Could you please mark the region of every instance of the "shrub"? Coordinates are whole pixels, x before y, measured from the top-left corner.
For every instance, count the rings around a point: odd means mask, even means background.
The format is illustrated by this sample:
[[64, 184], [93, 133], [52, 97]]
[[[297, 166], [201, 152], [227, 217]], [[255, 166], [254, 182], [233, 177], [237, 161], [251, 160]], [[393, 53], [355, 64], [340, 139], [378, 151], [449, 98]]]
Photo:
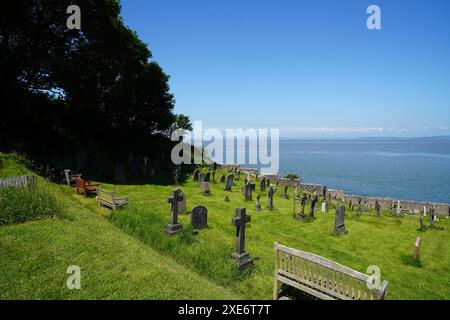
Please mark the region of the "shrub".
[[297, 174], [293, 173], [287, 173], [289, 174], [285, 175], [285, 179], [286, 178], [293, 180], [299, 179], [299, 176]]
[[0, 188], [0, 225], [7, 225], [17, 223], [22, 223], [31, 220], [47, 218], [65, 217], [62, 210], [62, 206], [44, 186], [37, 185], [34, 189], [27, 188], [9, 187]]

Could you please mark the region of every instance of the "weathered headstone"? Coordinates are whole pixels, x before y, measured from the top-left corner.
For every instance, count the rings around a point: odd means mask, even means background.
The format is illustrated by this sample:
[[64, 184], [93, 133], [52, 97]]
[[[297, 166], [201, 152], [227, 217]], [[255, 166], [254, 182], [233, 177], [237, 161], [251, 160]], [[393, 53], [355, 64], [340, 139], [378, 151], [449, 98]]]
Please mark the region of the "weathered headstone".
[[378, 201], [375, 201], [375, 213], [377, 217], [380, 217], [381, 215], [381, 207]]
[[201, 187], [201, 186], [204, 181], [204, 179], [205, 175], [202, 173], [199, 174], [198, 182], [198, 186]]
[[324, 186], [322, 192], [322, 196], [325, 201], [327, 194], [327, 188], [328, 187]]
[[225, 175], [221, 175], [220, 182], [220, 183], [224, 183], [226, 178]]
[[268, 209], [271, 210], [274, 208], [273, 201], [273, 197], [275, 192], [274, 191], [273, 187], [269, 187], [268, 196]]
[[203, 182], [202, 185], [202, 194], [205, 195], [209, 195], [210, 193], [210, 186], [209, 182]]
[[200, 170], [199, 169], [195, 169], [194, 172], [194, 177], [193, 179], [194, 181], [198, 181], [198, 177], [200, 173]]
[[423, 211], [422, 209], [423, 216], [426, 216], [427, 212], [427, 210], [426, 206], [423, 206]]
[[248, 201], [252, 201], [252, 185], [249, 183], [248, 182], [245, 186], [245, 200]]
[[210, 182], [210, 177], [211, 173], [209, 172], [207, 172], [204, 177], [203, 181], [206, 182]]
[[179, 194], [181, 198], [181, 199], [179, 198], [178, 208], [179, 214], [185, 214], [186, 212], [186, 196], [182, 190], [181, 191], [180, 189]]
[[256, 198], [257, 201], [255, 206], [255, 210], [257, 211], [261, 211], [260, 196], [260, 194], [258, 194]]
[[327, 212], [327, 208], [328, 206], [326, 201], [323, 201], [322, 204], [322, 213], [326, 213]]
[[420, 214], [418, 218], [420, 226], [419, 230], [421, 231], [424, 231], [424, 227], [422, 215], [421, 217]]
[[431, 227], [435, 227], [435, 224], [434, 224], [436, 220], [435, 211], [435, 209], [434, 208], [430, 208], [429, 213], [430, 213], [429, 217], [430, 215], [430, 225]]
[[318, 198], [316, 194], [315, 193], [311, 200], [311, 207], [308, 215], [310, 218], [314, 218], [314, 213], [316, 204], [318, 200]]
[[195, 206], [191, 211], [190, 222], [194, 230], [195, 229], [203, 229], [208, 227], [207, 222], [207, 213], [208, 211], [206, 207], [202, 206]]
[[421, 238], [419, 237], [417, 237], [415, 242], [413, 254], [413, 259], [417, 259], [420, 258], [420, 254]]
[[345, 207], [341, 205], [336, 210], [335, 221], [334, 228], [334, 232], [337, 234], [341, 235], [346, 233], [345, 224]]
[[181, 171], [181, 165], [177, 165], [173, 173], [174, 175], [174, 183], [175, 185], [179, 185], [179, 179]]
[[236, 227], [236, 245], [235, 252], [232, 253], [232, 258], [237, 260], [237, 267], [241, 269], [249, 266], [253, 264], [253, 262], [249, 255], [245, 250], [245, 237], [246, 225], [251, 219], [250, 215], [246, 215], [246, 208], [236, 208], [235, 215], [232, 220], [232, 225]]
[[230, 174], [227, 179], [226, 185], [225, 187], [225, 191], [231, 191], [234, 181], [234, 175], [232, 174]]
[[401, 208], [402, 208], [400, 201], [397, 201], [396, 210], [396, 216], [398, 217], [402, 217], [403, 215]]
[[181, 231], [182, 227], [182, 225], [178, 223], [179, 206], [178, 208], [179, 203], [182, 199], [182, 197], [180, 194], [180, 189], [176, 189], [174, 190], [173, 191], [173, 195], [167, 199], [167, 202], [171, 204], [171, 223], [166, 227], [165, 232], [166, 234], [171, 235]]
[[288, 187], [286, 184], [284, 187], [284, 192], [282, 196], [282, 198], [287, 199], [289, 199], [289, 197], [287, 193], [288, 189]]

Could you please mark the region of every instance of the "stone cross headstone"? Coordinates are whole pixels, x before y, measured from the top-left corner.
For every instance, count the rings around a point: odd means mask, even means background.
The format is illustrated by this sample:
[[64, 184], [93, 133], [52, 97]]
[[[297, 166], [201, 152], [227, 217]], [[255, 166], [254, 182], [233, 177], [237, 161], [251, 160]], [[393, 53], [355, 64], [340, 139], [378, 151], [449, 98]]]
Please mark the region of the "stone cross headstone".
[[334, 232], [337, 234], [341, 235], [346, 233], [345, 224], [345, 207], [341, 205], [336, 210], [335, 221], [334, 228]]
[[257, 211], [261, 211], [260, 196], [260, 194], [258, 194], [256, 198], [257, 201], [255, 206], [255, 210]]
[[249, 183], [248, 182], [245, 186], [245, 200], [248, 201], [252, 201], [252, 185]]
[[271, 210], [274, 208], [273, 201], [273, 197], [275, 192], [274, 191], [273, 187], [270, 186], [269, 188], [268, 195], [268, 209]]
[[202, 194], [205, 195], [209, 195], [210, 193], [210, 186], [209, 182], [203, 182], [202, 185]]
[[225, 175], [221, 175], [220, 182], [220, 183], [224, 183], [226, 178]]
[[207, 222], [207, 213], [208, 211], [206, 207], [202, 206], [195, 206], [191, 211], [190, 222], [194, 230], [195, 229], [203, 229], [208, 227]]
[[380, 217], [381, 215], [381, 207], [378, 201], [375, 201], [375, 213], [377, 217]]
[[167, 199], [167, 203], [171, 204], [171, 223], [166, 227], [165, 232], [166, 234], [171, 235], [172, 235], [182, 230], [182, 225], [178, 223], [179, 206], [178, 208], [179, 203], [182, 199], [182, 197], [180, 194], [180, 189], [176, 189], [174, 190], [173, 191], [173, 195]]
[[237, 260], [237, 267], [241, 269], [249, 266], [253, 264], [252, 260], [249, 255], [245, 250], [245, 238], [246, 224], [250, 222], [251, 218], [249, 215], [246, 215], [246, 208], [236, 208], [235, 215], [232, 220], [232, 225], [236, 227], [236, 245], [235, 252], [232, 253], [232, 258]]
[[314, 212], [316, 204], [318, 200], [318, 198], [316, 194], [315, 193], [311, 200], [311, 207], [308, 215], [310, 218], [314, 218]]
[[198, 169], [196, 169], [193, 174], [193, 181], [198, 181], [199, 177], [200, 170]]
[[266, 181], [264, 177], [263, 177], [261, 181], [260, 182], [260, 191], [263, 192], [265, 191], [266, 185]]
[[230, 174], [227, 179], [226, 185], [225, 187], [225, 191], [231, 191], [234, 181], [234, 175], [232, 174]]
[[421, 238], [419, 237], [417, 237], [415, 242], [413, 254], [413, 259], [417, 259], [420, 258], [420, 252]]

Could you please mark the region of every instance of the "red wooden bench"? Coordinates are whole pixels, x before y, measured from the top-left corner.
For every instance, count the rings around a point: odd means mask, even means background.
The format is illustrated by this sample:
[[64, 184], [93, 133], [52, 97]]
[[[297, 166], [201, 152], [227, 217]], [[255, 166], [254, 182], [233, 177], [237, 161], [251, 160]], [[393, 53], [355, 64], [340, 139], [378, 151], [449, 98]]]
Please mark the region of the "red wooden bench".
[[101, 185], [97, 184], [93, 184], [89, 181], [87, 181], [81, 178], [78, 178], [75, 180], [76, 184], [77, 193], [79, 194], [83, 194], [86, 196], [96, 194], [97, 188], [98, 187]]

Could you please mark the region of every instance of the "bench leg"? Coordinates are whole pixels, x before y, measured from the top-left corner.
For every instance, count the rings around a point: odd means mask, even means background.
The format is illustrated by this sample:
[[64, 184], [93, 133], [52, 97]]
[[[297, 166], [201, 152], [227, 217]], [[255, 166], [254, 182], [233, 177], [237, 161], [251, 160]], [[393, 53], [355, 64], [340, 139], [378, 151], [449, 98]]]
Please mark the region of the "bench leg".
[[278, 300], [279, 287], [279, 283], [277, 278], [277, 274], [275, 274], [274, 281], [273, 296], [273, 300]]

